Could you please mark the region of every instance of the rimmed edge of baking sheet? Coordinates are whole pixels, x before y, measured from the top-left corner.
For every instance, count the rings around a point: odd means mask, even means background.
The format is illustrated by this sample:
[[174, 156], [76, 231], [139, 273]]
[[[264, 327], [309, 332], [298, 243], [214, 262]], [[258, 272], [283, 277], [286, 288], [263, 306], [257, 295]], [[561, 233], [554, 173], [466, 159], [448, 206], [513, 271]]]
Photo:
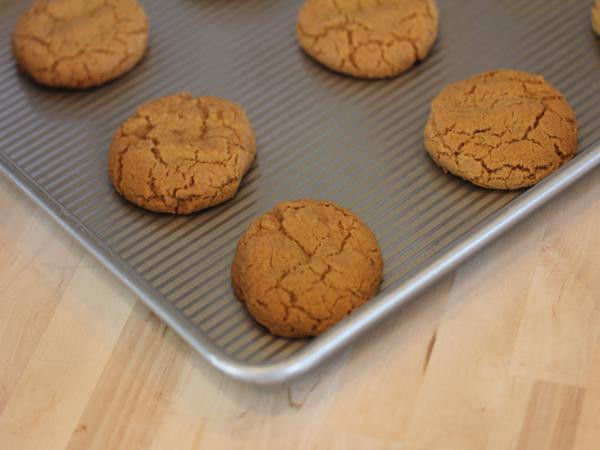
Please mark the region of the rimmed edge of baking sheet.
[[600, 141], [578, 153], [572, 161], [534, 187], [530, 188], [479, 225], [470, 233], [439, 252], [400, 285], [387, 294], [378, 296], [341, 322], [284, 361], [272, 363], [244, 363], [228, 357], [209, 339], [192, 326], [185, 316], [77, 219], [7, 156], [0, 152], [0, 171], [11, 181], [52, 217], [102, 264], [126, 285], [158, 316], [214, 367], [234, 378], [259, 385], [268, 385], [289, 381], [311, 370], [392, 313], [499, 236], [596, 167], [600, 165]]

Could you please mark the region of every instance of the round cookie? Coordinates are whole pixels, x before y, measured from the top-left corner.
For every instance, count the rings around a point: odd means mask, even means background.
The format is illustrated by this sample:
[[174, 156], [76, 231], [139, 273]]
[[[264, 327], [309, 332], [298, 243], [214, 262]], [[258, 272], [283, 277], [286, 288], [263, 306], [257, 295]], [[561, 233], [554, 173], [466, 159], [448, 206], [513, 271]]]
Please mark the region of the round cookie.
[[600, 0], [597, 0], [596, 4], [595, 5], [592, 9], [592, 23], [595, 33], [600, 36]]
[[517, 189], [533, 185], [557, 169], [573, 157], [577, 147], [578, 133], [574, 112], [560, 92], [553, 87], [540, 76], [512, 70], [498, 70], [481, 74], [466, 80], [449, 85], [433, 100], [429, 117], [425, 130], [425, 146], [434, 161], [445, 170], [482, 187], [497, 189]]
[[243, 301], [254, 318], [269, 329], [273, 334], [286, 337], [301, 337], [318, 335], [342, 319], [375, 295], [381, 280], [383, 263], [381, 253], [375, 237], [369, 228], [350, 212], [330, 202], [310, 200], [282, 202], [272, 210], [254, 221], [240, 239], [232, 265], [232, 282], [236, 295]]
[[180, 214], [188, 214], [226, 201], [236, 194], [243, 176], [250, 169], [256, 153], [255, 137], [249, 121], [243, 109], [230, 101], [212, 97], [195, 98], [184, 93], [162, 98], [144, 105], [118, 129], [114, 136], [109, 153], [109, 173], [116, 190], [128, 200], [142, 207], [153, 211]]
[[132, 69], [142, 58], [147, 48], [148, 40], [148, 21], [144, 10], [136, 0], [36, 0], [34, 4], [19, 20], [12, 35], [12, 51], [20, 67], [36, 81], [47, 86], [74, 88], [86, 88], [102, 84], [118, 77]]
[[437, 36], [438, 22], [438, 10], [435, 0], [307, 0], [299, 12], [297, 23], [297, 34], [300, 46], [311, 56], [332, 70], [344, 73], [361, 78], [384, 78], [401, 74], [413, 66], [417, 61], [425, 59]]

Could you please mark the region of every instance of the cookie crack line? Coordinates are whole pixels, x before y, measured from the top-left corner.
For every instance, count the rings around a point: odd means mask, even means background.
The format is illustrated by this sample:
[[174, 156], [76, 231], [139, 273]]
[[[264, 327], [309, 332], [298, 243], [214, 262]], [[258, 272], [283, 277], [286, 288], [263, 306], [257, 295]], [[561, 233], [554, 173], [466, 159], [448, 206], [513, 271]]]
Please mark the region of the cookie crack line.
[[290, 309], [296, 309], [304, 314], [316, 323], [312, 328], [311, 326], [310, 332], [313, 332], [317, 329], [318, 325], [323, 319], [319, 318], [315, 316], [308, 310], [299, 305], [298, 300], [295, 293], [291, 290], [285, 288], [280, 285], [278, 285], [270, 289], [273, 290], [278, 289], [286, 293], [289, 300], [289, 304], [282, 302], [281, 304], [285, 311], [284, 321], [287, 321], [289, 317], [289, 313]]
[[[326, 35], [332, 31], [345, 31], [349, 32], [356, 31], [351, 28], [357, 27], [364, 31], [373, 33], [379, 31], [360, 21], [345, 14], [340, 16], [343, 20], [343, 22], [338, 24], [326, 24], [321, 27], [322, 31], [315, 33], [310, 33], [300, 24], [297, 25], [297, 30], [307, 37], [320, 39], [326, 37]], [[403, 24], [406, 22], [415, 20], [415, 19], [424, 17], [428, 19], [432, 18], [424, 14], [415, 13], [405, 17], [394, 24], [397, 26]], [[397, 37], [390, 31], [386, 31], [385, 33], [390, 36]]]
[[[347, 231], [340, 246], [340, 250], [331, 254], [324, 255], [316, 257], [317, 250], [327, 241], [326, 237], [318, 240], [320, 241], [313, 252], [305, 248], [300, 241], [291, 235], [285, 227], [284, 224], [284, 212], [280, 209], [275, 209], [274, 215], [279, 223], [281, 233], [287, 238], [298, 246], [309, 259], [316, 258], [328, 265], [324, 259], [326, 257], [332, 257], [341, 255], [344, 251], [347, 244], [352, 236], [352, 230], [354, 229], [355, 217], [340, 209], [337, 212], [348, 218], [352, 219], [353, 224], [348, 231], [340, 221], [338, 221], [338, 227], [343, 230]], [[291, 208], [289, 209], [298, 210], [303, 209], [302, 207]]]
[[282, 215], [280, 211], [277, 211], [275, 214], [279, 221], [280, 225], [280, 230], [283, 235], [288, 239], [297, 245], [307, 257], [312, 258], [313, 254], [308, 251], [303, 245], [286, 230], [282, 220], [284, 220]]
[[[497, 173], [503, 169], [519, 170], [533, 175], [537, 172], [549, 168], [553, 164], [536, 165], [533, 170], [522, 164], [512, 164], [509, 162], [504, 162], [496, 168], [490, 168], [486, 162], [486, 158], [490, 157], [492, 151], [499, 147], [477, 142], [476, 145], [485, 147], [489, 149], [489, 153], [485, 156], [473, 159], [481, 163], [483, 169], [489, 174]], [[454, 150], [443, 141], [444, 135], [439, 134], [442, 143], [446, 151], [445, 154], [454, 158], [456, 164], [458, 165], [458, 158], [461, 154], [461, 150], [467, 145], [474, 144], [473, 139], [478, 133], [484, 133], [489, 130], [478, 130], [472, 134], [468, 134], [469, 138], [463, 142]], [[542, 144], [534, 140], [525, 137], [503, 142], [504, 145], [507, 145], [519, 142], [528, 141], [543, 148]], [[536, 116], [535, 123], [525, 134], [528, 134], [539, 126], [539, 120]], [[492, 133], [493, 136], [505, 135], [507, 133], [496, 134]], [[559, 155], [562, 161], [565, 155]], [[435, 122], [432, 121], [433, 126], [435, 129]]]
[[[380, 39], [373, 38], [369, 38], [357, 44], [356, 39], [352, 38], [352, 33], [356, 32], [349, 25], [358, 25], [358, 23], [353, 23], [351, 22], [345, 25], [332, 25], [325, 27], [323, 31], [317, 35], [312, 35], [304, 31], [299, 27], [300, 32], [318, 41], [318, 40], [325, 39], [331, 31], [342, 31], [348, 33], [348, 43], [351, 50], [350, 54], [355, 54], [362, 47], [366, 47], [371, 44], [375, 44], [380, 47], [389, 47], [399, 43], [408, 43], [414, 48], [414, 59], [417, 60], [419, 59], [416, 39], [411, 39], [410, 36], [400, 36], [392, 32], [386, 32], [386, 35], [391, 38], [389, 42], [385, 42]], [[363, 31], [375, 31], [368, 28]]]
[[[112, 13], [113, 17], [115, 23], [129, 23], [130, 19], [119, 17], [117, 13], [118, 10], [116, 6], [113, 2], [105, 0], [94, 9], [86, 13], [86, 16], [91, 17], [98, 16], [100, 11], [104, 9], [108, 9]], [[39, 13], [46, 14], [54, 23], [58, 23], [69, 22], [73, 20], [73, 17], [69, 17], [65, 18], [54, 15], [48, 7], [48, 2], [38, 3], [36, 6], [42, 5], [42, 7], [39, 11]]]

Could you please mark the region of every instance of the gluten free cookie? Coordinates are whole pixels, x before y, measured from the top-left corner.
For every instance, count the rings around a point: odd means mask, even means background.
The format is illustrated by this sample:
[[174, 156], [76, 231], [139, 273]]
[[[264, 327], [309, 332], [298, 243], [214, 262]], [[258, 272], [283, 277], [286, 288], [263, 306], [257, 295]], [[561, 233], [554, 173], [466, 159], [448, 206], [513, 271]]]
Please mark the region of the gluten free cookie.
[[297, 34], [300, 46], [311, 56], [332, 70], [344, 73], [361, 78], [378, 78], [391, 77], [402, 73], [410, 68], [418, 61], [425, 59], [437, 36], [438, 24], [438, 10], [435, 0], [307, 0], [299, 12], [297, 23]]
[[144, 10], [136, 0], [36, 0], [33, 5], [18, 22], [12, 35], [12, 51], [21, 69], [39, 83], [50, 86], [73, 88], [86, 88], [103, 84], [120, 76], [132, 69], [142, 58], [146, 50], [148, 42], [148, 21]]
[[255, 137], [249, 121], [243, 109], [230, 101], [213, 97], [202, 97], [196, 98], [184, 93], [162, 98], [144, 105], [115, 132], [109, 152], [108, 164], [110, 177], [116, 190], [128, 200], [151, 211], [179, 214], [188, 214], [223, 202], [233, 197], [238, 190], [242, 177], [249, 169], [254, 159], [256, 151]]
[[369, 228], [348, 210], [328, 201], [301, 200], [281, 203], [271, 211], [254, 221], [240, 239], [232, 265], [232, 284], [236, 294], [246, 305], [251, 315], [274, 334], [286, 337], [317, 336], [345, 317], [376, 294], [381, 280], [383, 263], [381, 253], [375, 237]]
[[434, 161], [446, 171], [482, 187], [497, 189], [516, 189], [534, 185], [571, 159], [575, 153], [578, 141], [578, 130], [574, 112], [562, 94], [540, 76], [512, 70], [495, 70], [447, 86], [433, 101], [425, 132], [425, 146]]

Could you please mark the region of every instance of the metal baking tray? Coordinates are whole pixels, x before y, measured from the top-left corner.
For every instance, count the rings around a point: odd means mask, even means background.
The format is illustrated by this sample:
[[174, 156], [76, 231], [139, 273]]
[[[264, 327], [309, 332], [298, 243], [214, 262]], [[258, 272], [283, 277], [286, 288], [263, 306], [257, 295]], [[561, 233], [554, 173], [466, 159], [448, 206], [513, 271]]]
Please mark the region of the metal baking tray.
[[[295, 17], [303, 0], [143, 0], [150, 19], [151, 37], [148, 55], [134, 71], [111, 84], [85, 92], [41, 88], [18, 73], [10, 53], [10, 33], [19, 15], [29, 6], [29, 1], [0, 0], [0, 161], [3, 172], [54, 217], [212, 365], [233, 377], [260, 384], [281, 382], [308, 371], [381, 320], [519, 220], [600, 163], [600, 91], [600, 45], [590, 26], [590, 0], [438, 0], [442, 18], [439, 38], [428, 59], [397, 79], [364, 81], [333, 73], [301, 53], [295, 39]], [[328, 332], [316, 339], [290, 340], [273, 337], [251, 319], [230, 288], [229, 266], [239, 237], [251, 220], [283, 199], [316, 198], [333, 200], [357, 213], [376, 233], [385, 258], [384, 280], [378, 296]], [[576, 111], [581, 130], [578, 157], [534, 188], [517, 192], [499, 192], [476, 188], [439, 170], [425, 154], [422, 137], [430, 102], [445, 84], [500, 66], [541, 73], [564, 93]], [[144, 101], [180, 91], [225, 97], [245, 106], [258, 137], [258, 158], [234, 200], [187, 218], [146, 212], [122, 200], [111, 187], [107, 173], [107, 152], [114, 129]]]

